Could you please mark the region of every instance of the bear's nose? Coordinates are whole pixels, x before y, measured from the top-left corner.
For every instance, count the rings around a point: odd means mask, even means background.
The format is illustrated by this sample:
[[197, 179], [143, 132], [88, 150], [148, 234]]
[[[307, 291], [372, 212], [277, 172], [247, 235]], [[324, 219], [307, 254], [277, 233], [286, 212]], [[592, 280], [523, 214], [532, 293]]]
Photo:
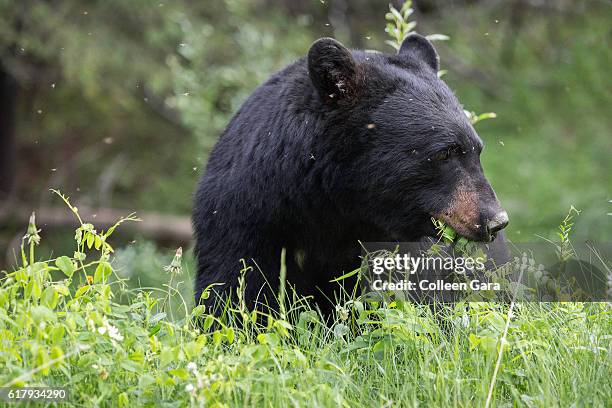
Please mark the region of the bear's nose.
[[490, 235], [495, 235], [499, 231], [506, 227], [509, 221], [506, 211], [502, 211], [497, 213], [494, 217], [487, 222], [487, 229]]

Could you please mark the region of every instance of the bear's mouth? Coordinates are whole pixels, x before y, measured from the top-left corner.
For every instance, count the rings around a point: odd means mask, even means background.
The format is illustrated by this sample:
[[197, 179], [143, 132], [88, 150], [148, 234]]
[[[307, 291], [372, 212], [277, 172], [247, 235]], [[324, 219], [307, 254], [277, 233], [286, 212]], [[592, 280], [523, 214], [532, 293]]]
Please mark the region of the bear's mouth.
[[[453, 217], [449, 214], [437, 214], [432, 216], [433, 219], [439, 220], [454, 230], [456, 234], [471, 241], [482, 242], [491, 242], [496, 238], [497, 234], [496, 232], [491, 232], [483, 225], [470, 223], [456, 217]], [[440, 231], [436, 229], [436, 233], [439, 238], [440, 235]]]

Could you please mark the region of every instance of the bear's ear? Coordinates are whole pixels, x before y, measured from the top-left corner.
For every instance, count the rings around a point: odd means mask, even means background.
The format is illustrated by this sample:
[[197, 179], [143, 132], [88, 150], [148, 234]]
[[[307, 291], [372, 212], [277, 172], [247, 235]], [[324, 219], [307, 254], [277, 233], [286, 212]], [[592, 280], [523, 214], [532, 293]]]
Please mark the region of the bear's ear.
[[416, 33], [411, 33], [404, 39], [397, 55], [409, 57], [421, 60], [425, 62], [436, 72], [439, 70], [439, 57], [432, 43], [426, 38]]
[[331, 38], [321, 38], [313, 43], [308, 53], [308, 68], [310, 79], [322, 98], [328, 102], [341, 101], [354, 96], [356, 88], [357, 76], [357, 65], [349, 50], [339, 42]]

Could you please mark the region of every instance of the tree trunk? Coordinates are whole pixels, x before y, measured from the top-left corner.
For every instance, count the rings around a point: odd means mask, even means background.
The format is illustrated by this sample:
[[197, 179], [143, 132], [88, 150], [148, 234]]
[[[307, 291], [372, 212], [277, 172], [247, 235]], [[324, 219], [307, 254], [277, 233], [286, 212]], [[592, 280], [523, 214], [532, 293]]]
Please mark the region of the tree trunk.
[[9, 196], [12, 189], [14, 180], [16, 163], [15, 134], [16, 110], [18, 91], [18, 85], [15, 79], [0, 63], [0, 204]]

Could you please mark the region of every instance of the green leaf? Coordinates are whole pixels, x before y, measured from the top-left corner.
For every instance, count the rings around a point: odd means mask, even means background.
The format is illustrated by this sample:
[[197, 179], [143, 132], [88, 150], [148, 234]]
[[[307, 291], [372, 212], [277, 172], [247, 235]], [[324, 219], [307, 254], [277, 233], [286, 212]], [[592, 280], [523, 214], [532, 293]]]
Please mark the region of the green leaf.
[[225, 329], [225, 335], [228, 343], [231, 344], [234, 342], [235, 338], [235, 333], [233, 328], [229, 327]]
[[70, 258], [66, 256], [62, 256], [58, 258], [57, 258], [55, 262], [55, 264], [66, 276], [70, 277], [74, 274], [75, 270], [74, 264]]
[[450, 39], [451, 38], [446, 35], [442, 34], [432, 34], [425, 37], [430, 41], [446, 41]]
[[174, 369], [168, 371], [169, 374], [178, 378], [182, 380], [187, 380], [189, 377], [189, 372], [187, 369], [183, 368], [178, 368]]
[[446, 226], [443, 231], [443, 237], [444, 237], [450, 241], [452, 241], [456, 238], [457, 234], [454, 229], [449, 226]]
[[204, 314], [205, 310], [205, 305], [197, 305], [192, 311], [192, 317], [198, 317]]
[[359, 273], [360, 269], [359, 267], [358, 269], [356, 269], [331, 280], [330, 282], [337, 282], [346, 279], [355, 275]]
[[398, 10], [393, 7], [390, 7], [390, 11], [392, 15], [393, 18], [397, 21], [403, 21], [404, 19], [403, 17]]
[[397, 42], [390, 40], [385, 40], [385, 43], [393, 47], [394, 49], [399, 50], [400, 46]]
[[25, 268], [20, 268], [20, 269], [14, 272], [14, 276], [17, 282], [24, 283], [28, 282], [29, 277], [28, 270]]
[[205, 319], [203, 326], [203, 330], [206, 331], [208, 331], [211, 327], [214, 322], [214, 319], [212, 315], [208, 315]]
[[59, 297], [58, 293], [57, 292], [53, 286], [48, 286], [50, 287], [45, 288], [42, 294], [41, 299], [41, 304], [48, 307], [48, 308], [53, 310], [57, 305]]
[[400, 9], [400, 13], [401, 12], [404, 14], [410, 15], [413, 11], [412, 6], [412, 0], [406, 0], [402, 5]]
[[53, 321], [53, 322], [57, 320], [57, 316], [53, 311], [48, 308], [44, 306], [36, 306], [31, 308], [31, 316], [35, 323], [38, 324], [42, 322], [48, 323]]
[[24, 292], [24, 295], [26, 298], [30, 297], [33, 299], [39, 299], [41, 295], [42, 291], [40, 285], [36, 280], [37, 279], [31, 279], [27, 285]]
[[285, 336], [285, 337], [289, 336], [289, 330], [293, 330], [293, 326], [289, 323], [283, 320], [276, 320], [273, 326], [281, 336]]
[[94, 239], [94, 248], [99, 251], [102, 245], [102, 238], [101, 240], [100, 236], [96, 235]]
[[[196, 358], [201, 355], [201, 351], [204, 345], [203, 341], [192, 341], [184, 345], [183, 349], [187, 358], [191, 359]], [[206, 339], [206, 337], [202, 337], [202, 339]]]
[[119, 408], [125, 408], [130, 406], [129, 402], [129, 398], [127, 394], [128, 393], [123, 392], [118, 395], [118, 404]]
[[149, 330], [149, 336], [152, 336], [156, 334], [160, 331], [161, 327], [161, 323], [159, 323], [157, 324]]
[[[55, 346], [51, 348], [50, 353], [50, 358], [53, 360], [61, 360], [64, 355], [64, 354], [61, 348], [57, 346]], [[57, 364], [56, 362], [55, 366]]]
[[100, 262], [97, 267], [94, 274], [94, 279], [93, 281], [95, 284], [100, 283], [106, 282], [112, 273], [113, 270], [111, 265], [107, 262]]
[[65, 333], [65, 329], [63, 325], [58, 325], [53, 327], [52, 327], [50, 331], [49, 336], [53, 344], [59, 344], [63, 338]]
[[7, 291], [0, 289], [0, 309], [5, 309], [8, 307], [9, 301], [9, 295], [7, 292]]
[[337, 323], [334, 327], [333, 331], [336, 338], [341, 338], [348, 334], [349, 332], [349, 328], [345, 325], [341, 323]]
[[145, 357], [144, 352], [142, 348], [138, 347], [136, 350], [129, 355], [129, 359], [137, 363], [141, 364], [145, 361]]
[[375, 355], [378, 358], [382, 358], [385, 354], [387, 352], [392, 350], [393, 349], [393, 345], [390, 339], [388, 338], [383, 338], [383, 339], [379, 341], [373, 346], [372, 351]]
[[166, 317], [166, 313], [164, 312], [160, 312], [151, 318], [149, 321], [151, 324], [155, 324], [159, 322], [165, 318]]
[[262, 333], [257, 336], [257, 339], [260, 344], [264, 344], [274, 346], [278, 345], [280, 343], [280, 339], [276, 333]]
[[489, 112], [487, 113], [483, 113], [479, 115], [475, 115], [473, 112], [470, 118], [472, 125], [474, 125], [478, 123], [483, 120], [495, 118], [498, 116], [493, 112]]
[[89, 368], [98, 361], [98, 357], [95, 353], [91, 352], [88, 353], [83, 355], [78, 359], [77, 366], [81, 368]]
[[127, 371], [133, 372], [136, 373], [140, 371], [141, 369], [140, 365], [133, 361], [128, 359], [128, 360], [125, 359], [120, 362], [120, 366]]
[[178, 356], [178, 351], [176, 348], [172, 347], [166, 347], [164, 348], [163, 348], [160, 354], [160, 367], [164, 367], [176, 360], [177, 360]]
[[75, 297], [75, 298], [79, 298], [80, 297], [84, 294], [90, 290], [91, 286], [89, 285], [85, 285], [76, 290]]
[[94, 243], [95, 237], [93, 234], [89, 233], [87, 233], [86, 243], [88, 248], [91, 249]]
[[113, 226], [108, 229], [104, 235], [104, 236], [108, 238], [114, 231], [118, 225], [119, 224], [117, 224]]
[[146, 387], [155, 383], [155, 378], [149, 374], [143, 374], [143, 375], [139, 377], [139, 381], [138, 381], [140, 390], [141, 389], [145, 389]]

